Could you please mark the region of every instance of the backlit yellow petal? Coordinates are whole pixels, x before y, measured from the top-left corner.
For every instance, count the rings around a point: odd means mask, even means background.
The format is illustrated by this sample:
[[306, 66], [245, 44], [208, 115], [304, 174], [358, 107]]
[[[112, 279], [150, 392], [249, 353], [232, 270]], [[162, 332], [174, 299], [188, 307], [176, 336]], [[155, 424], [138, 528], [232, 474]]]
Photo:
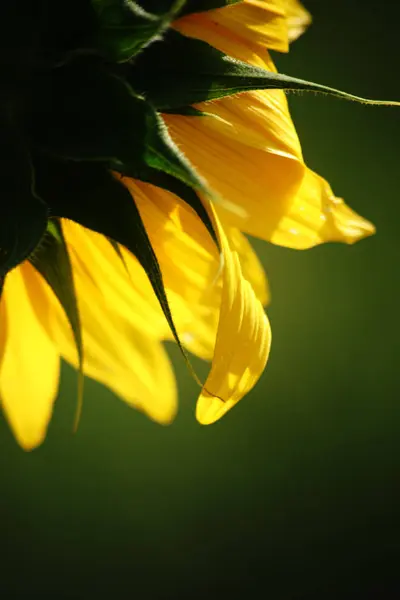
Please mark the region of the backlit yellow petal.
[[224, 230], [230, 246], [231, 250], [236, 252], [238, 256], [243, 276], [250, 284], [258, 300], [265, 306], [270, 300], [270, 295], [268, 283], [264, 269], [256, 253], [247, 239], [239, 230], [224, 225]]
[[[227, 100], [215, 102], [207, 110], [226, 117], [224, 122], [205, 117], [200, 119], [178, 116], [166, 115], [165, 120], [175, 140], [213, 190], [240, 210], [232, 210], [222, 203], [215, 205], [219, 215], [224, 222], [249, 234], [274, 243], [299, 249], [330, 241], [352, 243], [374, 232], [374, 227], [367, 221], [355, 213], [340, 199], [335, 197], [327, 182], [305, 167], [300, 156], [290, 153], [290, 148], [294, 148], [293, 137], [286, 137], [277, 124], [275, 137], [270, 123], [258, 131], [250, 109], [246, 113], [243, 96], [236, 99], [229, 117], [225, 114], [229, 109]], [[277, 123], [285, 124], [276, 111]], [[263, 132], [265, 148], [262, 150]], [[287, 132], [292, 131], [287, 124]], [[281, 152], [277, 149], [280, 142]], [[265, 114], [269, 113], [265, 106]]]
[[[212, 139], [216, 137], [223, 140], [225, 144], [236, 143], [240, 141], [237, 152], [246, 150], [243, 146], [292, 159], [302, 160], [301, 146], [290, 116], [285, 95], [280, 90], [271, 90], [267, 91], [251, 92], [233, 97], [229, 97], [207, 103], [203, 103], [196, 105], [199, 109], [217, 116], [219, 119], [203, 117], [196, 120], [197, 125], [203, 125], [206, 132]], [[267, 155], [264, 160], [268, 160]]]
[[375, 229], [373, 225], [350, 209], [341, 198], [335, 197], [328, 183], [323, 179], [311, 171], [307, 170], [303, 183], [286, 213], [279, 222], [269, 238], [264, 234], [261, 227], [259, 231], [260, 236], [280, 245], [298, 249], [308, 248], [326, 242], [342, 242], [351, 244], [374, 233]]
[[219, 419], [247, 393], [252, 389], [263, 371], [268, 357], [271, 340], [270, 326], [261, 304], [257, 299], [249, 283], [243, 278], [237, 253], [231, 250], [227, 239], [215, 216], [224, 257], [223, 282], [220, 316], [214, 355], [210, 372], [198, 401], [195, 415], [201, 424], [210, 424]]
[[[127, 312], [118, 312], [103, 294], [98, 282], [103, 276], [102, 272], [92, 272], [90, 278], [82, 262], [78, 259], [79, 247], [70, 249], [83, 333], [84, 359], [84, 370], [85, 374], [102, 383], [111, 389], [127, 403], [144, 412], [155, 421], [168, 424], [176, 414], [177, 400], [175, 378], [166, 352], [156, 336], [157, 332], [156, 327], [153, 336], [146, 334], [142, 328], [134, 325], [134, 305]], [[34, 304], [37, 313], [55, 341], [63, 357], [74, 366], [77, 367], [77, 355], [70, 328], [62, 311], [52, 292], [45, 282], [37, 276], [29, 281], [29, 292], [41, 301]]]
[[191, 208], [174, 195], [157, 187], [124, 177], [123, 181], [130, 191], [139, 210], [162, 271], [164, 283], [173, 318], [182, 342], [191, 352], [202, 358], [208, 358], [212, 356], [219, 311], [221, 287], [221, 260], [216, 246], [207, 230]]
[[3, 359], [4, 354], [7, 341], [7, 318], [5, 304], [0, 298], [0, 372], [1, 370], [1, 363]]
[[[162, 270], [164, 282], [172, 313], [182, 342], [191, 352], [204, 359], [210, 359], [213, 355], [221, 298], [223, 263], [216, 246], [201, 221], [187, 205], [174, 195], [151, 185], [125, 178], [122, 180], [131, 192], [139, 209]], [[252, 285], [257, 296], [263, 304], [268, 301], [268, 286], [262, 266], [248, 241], [242, 233], [231, 227], [227, 227], [226, 233], [232, 248], [239, 257], [244, 275]]]
[[[204, 358], [208, 357], [213, 347], [213, 365], [198, 404], [197, 417], [203, 423], [212, 422], [221, 416], [252, 388], [265, 366], [270, 346], [270, 329], [264, 311], [249, 282], [244, 279], [240, 263], [240, 259], [247, 275], [253, 282], [262, 301], [267, 300], [267, 289], [261, 266], [250, 249], [250, 245], [240, 232], [228, 228], [229, 241], [220, 224], [216, 221], [223, 251], [223, 261], [221, 262], [214, 245], [204, 226], [191, 210], [171, 194], [153, 186], [125, 178], [125, 184], [131, 192], [140, 211], [160, 264], [173, 315], [178, 314], [176, 299], [182, 300], [180, 306], [191, 311], [192, 320], [187, 323], [187, 332], [192, 336], [189, 341], [183, 332], [182, 339], [189, 349]], [[210, 391], [225, 400], [209, 396]], [[189, 300], [186, 308], [182, 301]], [[175, 292], [175, 301], [170, 293]]]
[[289, 41], [292, 42], [300, 36], [311, 23], [311, 15], [301, 4], [298, 0], [281, 0], [285, 10], [288, 29], [288, 33]]
[[128, 252], [124, 257], [125, 265], [107, 240], [102, 235], [91, 231], [70, 221], [64, 220], [63, 229], [68, 246], [73, 253], [74, 268], [79, 270], [82, 279], [86, 277], [92, 280], [100, 295], [112, 310], [116, 322], [119, 318], [132, 323], [146, 334], [161, 339], [169, 336], [169, 328], [144, 269], [134, 257]]
[[[231, 123], [220, 123], [215, 119], [204, 117], [200, 118], [166, 115], [165, 120], [172, 136], [182, 150], [216, 194], [238, 207], [238, 211], [226, 209], [223, 204], [217, 206], [221, 218], [233, 226], [253, 235], [264, 237], [274, 230], [277, 224], [290, 205], [302, 181], [305, 168], [294, 153], [289, 152], [291, 132], [286, 137], [273, 134], [273, 127], [262, 129], [264, 140], [254, 126], [251, 116], [247, 117], [246, 104], [244, 97], [238, 97], [238, 110], [242, 109], [241, 121], [232, 114]], [[256, 137], [260, 138], [258, 147], [253, 146]], [[263, 236], [259, 234], [260, 229], [265, 232]], [[213, 112], [213, 106], [206, 109]], [[276, 132], [281, 127], [277, 123]], [[265, 115], [271, 117], [266, 110]], [[259, 146], [264, 142], [264, 148]]]
[[186, 35], [202, 39], [215, 47], [224, 51], [230, 55], [234, 55], [235, 49], [239, 46], [256, 49], [263, 51], [267, 48], [274, 50], [286, 52], [288, 48], [288, 31], [285, 8], [280, 0], [246, 0], [237, 4], [226, 7], [188, 16], [177, 21], [174, 25], [177, 29]]
[[[229, 202], [230, 206], [222, 202], [216, 206], [219, 215], [223, 222], [252, 235], [274, 243], [300, 249], [329, 241], [352, 243], [374, 232], [374, 227], [347, 207], [341, 199], [336, 198], [325, 181], [305, 167], [298, 138], [290, 117], [285, 96], [281, 91], [273, 90], [248, 93], [196, 105], [200, 109], [215, 115], [219, 119], [203, 117], [198, 119], [165, 114], [165, 121], [175, 141], [217, 195]], [[200, 15], [194, 15], [186, 33], [202, 38], [233, 57], [267, 69], [275, 69], [267, 53], [261, 54], [253, 45], [250, 53], [245, 37], [235, 38], [236, 46], [225, 32], [222, 24], [211, 31], [200, 18], [197, 33], [194, 26]], [[274, 3], [275, 10], [266, 2], [264, 8], [272, 14], [285, 14], [290, 39], [294, 39], [310, 23], [310, 15], [297, 0], [281, 0]], [[232, 14], [239, 14], [239, 7], [245, 5], [244, 11], [251, 10], [255, 19], [260, 18], [260, 12], [247, 2], [231, 6]], [[210, 13], [217, 13], [223, 24], [228, 10], [224, 8]], [[209, 13], [204, 17], [210, 27]]]
[[[222, 203], [218, 208], [221, 219], [230, 221], [232, 225], [254, 235], [253, 220], [260, 227], [260, 220], [266, 222], [266, 227], [272, 231], [286, 210], [300, 185], [305, 171], [300, 144], [290, 116], [285, 95], [280, 89], [247, 93], [196, 105], [201, 110], [214, 115], [219, 118], [205, 117], [197, 118], [174, 115], [164, 115], [164, 119], [174, 140], [216, 194], [238, 208], [230, 215]], [[248, 46], [237, 42], [233, 48], [228, 47], [223, 36], [217, 45], [214, 39], [208, 41], [233, 57], [270, 70], [276, 70], [266, 51], [248, 50]], [[231, 9], [237, 9], [241, 4], [235, 4]], [[218, 11], [224, 14], [225, 8]], [[277, 10], [283, 12], [281, 5]]]
[[27, 263], [8, 274], [3, 291], [2, 302], [7, 321], [7, 339], [0, 372], [0, 395], [4, 411], [16, 438], [24, 449], [29, 450], [37, 446], [43, 441], [52, 412], [53, 404], [57, 393], [59, 377], [59, 354], [56, 347], [37, 317], [26, 291], [24, 276], [31, 268]]

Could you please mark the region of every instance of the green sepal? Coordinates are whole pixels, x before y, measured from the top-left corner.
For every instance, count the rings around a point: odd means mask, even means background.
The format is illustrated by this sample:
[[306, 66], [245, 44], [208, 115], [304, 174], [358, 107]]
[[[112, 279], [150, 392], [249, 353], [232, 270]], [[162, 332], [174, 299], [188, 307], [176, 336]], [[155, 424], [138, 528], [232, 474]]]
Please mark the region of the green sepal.
[[175, 339], [187, 361], [187, 356], [179, 338], [168, 303], [160, 267], [136, 205], [128, 189], [109, 172], [103, 164], [53, 161], [43, 160], [36, 156], [37, 185], [41, 195], [49, 205], [53, 215], [70, 219], [85, 227], [103, 235], [126, 248], [134, 255], [145, 270]]
[[45, 88], [37, 99], [35, 109], [28, 122], [28, 129], [33, 144], [51, 155], [66, 159], [85, 161], [106, 161], [114, 170], [140, 178], [140, 173], [149, 168], [159, 170], [179, 179], [195, 189], [206, 191], [205, 185], [171, 139], [161, 117], [145, 99], [137, 94], [123, 79], [107, 71], [105, 67], [94, 61], [85, 61], [58, 69], [53, 75], [50, 88]]
[[64, 237], [61, 223], [59, 219], [52, 218], [48, 221], [46, 233], [42, 241], [32, 254], [29, 260], [46, 281], [59, 301], [63, 309], [71, 328], [78, 355], [78, 403], [75, 421], [75, 430], [78, 424], [81, 412], [83, 395], [83, 366], [84, 356], [81, 324], [71, 263], [67, 245]]
[[3, 208], [0, 223], [0, 277], [4, 276], [10, 270], [25, 260], [39, 243], [46, 230], [48, 214], [47, 207], [36, 194], [34, 188], [34, 171], [32, 167], [30, 154], [25, 144], [13, 127], [5, 123], [0, 131], [1, 139], [3, 145], [2, 158], [0, 165], [0, 178]]
[[291, 91], [308, 91], [336, 96], [345, 99], [372, 105], [399, 105], [399, 102], [372, 100], [366, 99], [319, 84], [262, 69], [234, 59], [226, 55], [202, 41], [184, 36], [171, 29], [164, 38], [162, 44], [155, 43], [146, 50], [131, 67], [127, 77], [129, 81], [135, 82], [135, 88], [149, 100], [160, 111], [178, 109], [194, 103], [213, 100], [255, 90], [279, 89]]
[[129, 60], [137, 54], [152, 41], [160, 37], [174, 19], [178, 17], [181, 10], [187, 0], [178, 0], [163, 2], [163, 12], [159, 13], [159, 5], [154, 12], [150, 12], [146, 0], [141, 4], [133, 0], [91, 0], [98, 19], [98, 30], [95, 40], [96, 44], [100, 51], [109, 59], [116, 62], [121, 62]]

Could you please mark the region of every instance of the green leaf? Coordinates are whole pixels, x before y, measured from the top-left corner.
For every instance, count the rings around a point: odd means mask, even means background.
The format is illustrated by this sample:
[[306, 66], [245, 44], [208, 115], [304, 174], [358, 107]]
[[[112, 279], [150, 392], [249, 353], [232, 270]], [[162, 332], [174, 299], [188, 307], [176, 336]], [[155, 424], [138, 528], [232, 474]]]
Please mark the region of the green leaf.
[[46, 206], [34, 192], [34, 174], [28, 149], [12, 126], [4, 124], [0, 131], [4, 150], [0, 164], [0, 177], [3, 207], [0, 222], [0, 279], [10, 270], [25, 260], [39, 243], [46, 229], [48, 213]]
[[193, 188], [207, 192], [205, 185], [173, 142], [161, 118], [152, 106], [142, 97], [136, 94], [124, 80], [110, 73], [96, 62], [85, 61], [58, 69], [54, 74], [49, 88], [45, 88], [36, 100], [36, 108], [30, 116], [28, 127], [33, 144], [52, 155], [67, 159], [89, 161], [107, 161], [114, 170], [137, 177], [149, 168], [157, 169], [177, 178]]
[[36, 155], [37, 188], [50, 207], [52, 214], [72, 220], [92, 230], [102, 234], [128, 249], [138, 260], [146, 272], [161, 307], [176, 341], [189, 364], [186, 353], [180, 342], [167, 299], [160, 267], [135, 202], [127, 188], [114, 177], [102, 164], [97, 163], [79, 164], [81, 163], [42, 160]]
[[128, 76], [129, 81], [135, 82], [135, 88], [148, 98], [158, 110], [167, 110], [178, 109], [194, 103], [213, 100], [253, 90], [276, 89], [308, 91], [332, 95], [345, 99], [372, 105], [399, 105], [399, 102], [369, 100], [322, 85], [255, 67], [229, 57], [202, 41], [184, 36], [171, 29], [161, 43], [155, 43], [144, 52], [131, 67]]
[[51, 219], [48, 223], [46, 234], [41, 243], [36, 249], [30, 258], [32, 264], [47, 282], [60, 302], [70, 325], [73, 335], [77, 350], [79, 367], [78, 376], [78, 403], [75, 421], [75, 430], [78, 424], [81, 412], [83, 393], [83, 363], [84, 357], [81, 326], [73, 275], [68, 249], [64, 237], [61, 224], [58, 219]]
[[159, 14], [159, 5], [154, 12], [150, 12], [146, 1], [142, 2], [143, 6], [132, 0], [92, 0], [92, 4], [97, 14], [99, 26], [96, 41], [101, 50], [110, 60], [119, 62], [129, 60], [155, 39], [159, 37], [169, 26], [172, 20], [178, 16], [186, 0], [164, 1], [163, 13]]

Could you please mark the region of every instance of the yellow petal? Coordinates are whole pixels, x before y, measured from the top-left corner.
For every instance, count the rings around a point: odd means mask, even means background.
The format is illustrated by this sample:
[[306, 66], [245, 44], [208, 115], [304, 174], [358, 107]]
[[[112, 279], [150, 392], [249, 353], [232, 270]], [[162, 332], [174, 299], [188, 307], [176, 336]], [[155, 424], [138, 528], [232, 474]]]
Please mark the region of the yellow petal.
[[186, 35], [201, 39], [233, 56], [236, 48], [240, 46], [262, 51], [269, 49], [286, 52], [288, 48], [288, 30], [285, 9], [280, 0], [246, 0], [237, 4], [185, 17], [176, 21], [174, 25], [178, 30]]
[[375, 229], [373, 225], [353, 211], [339, 198], [335, 197], [328, 183], [310, 170], [307, 170], [299, 191], [294, 198], [292, 203], [275, 228], [269, 235], [262, 227], [258, 227], [258, 234], [276, 244], [297, 249], [308, 248], [326, 242], [342, 242], [351, 244], [374, 233]]
[[174, 195], [155, 186], [127, 178], [123, 178], [124, 183], [130, 191], [139, 210], [161, 268], [165, 288], [174, 321], [182, 342], [191, 352], [202, 358], [208, 358], [212, 356], [219, 311], [218, 311], [221, 288], [221, 262], [217, 247], [199, 218], [190, 207]]
[[298, 0], [281, 0], [285, 9], [288, 31], [289, 42], [292, 42], [300, 36], [311, 23], [311, 15], [301, 4]]
[[210, 372], [198, 401], [195, 415], [201, 424], [210, 424], [219, 419], [250, 391], [262, 373], [268, 357], [271, 339], [270, 325], [261, 304], [257, 299], [249, 283], [243, 278], [237, 253], [231, 250], [223, 230], [214, 214], [215, 222], [217, 226], [224, 257], [223, 284], [219, 323], [213, 361]]
[[220, 217], [231, 225], [248, 233], [259, 236], [259, 231], [264, 228], [264, 233], [272, 232], [283, 215], [287, 210], [302, 181], [305, 168], [298, 155], [299, 149], [293, 139], [294, 131], [286, 120], [281, 119], [280, 110], [268, 110], [267, 106], [257, 105], [253, 113], [250, 101], [242, 95], [235, 99], [236, 105], [231, 99], [216, 102], [207, 106], [207, 110], [218, 114], [222, 111], [230, 111], [230, 116], [222, 123], [216, 119], [204, 117], [199, 118], [165, 114], [164, 119], [174, 140], [216, 194], [238, 208], [238, 210], [228, 210], [223, 203], [217, 205]]
[[[192, 339], [182, 338], [188, 348], [204, 358], [208, 358], [213, 348], [213, 364], [197, 408], [197, 416], [201, 423], [212, 422], [221, 416], [252, 388], [265, 366], [270, 346], [270, 330], [268, 321], [261, 304], [250, 284], [243, 276], [239, 260], [263, 301], [267, 300], [267, 288], [262, 269], [249, 244], [241, 233], [228, 227], [227, 235], [214, 214], [214, 218], [221, 244], [223, 260], [218, 256], [215, 246], [205, 228], [193, 211], [173, 195], [151, 185], [125, 178], [124, 182], [134, 197], [159, 260], [168, 296], [175, 316], [182, 309], [192, 316], [186, 325]], [[180, 304], [175, 303], [179, 297]]]
[[[217, 195], [228, 202], [217, 204], [217, 211], [223, 222], [252, 235], [279, 244], [295, 248], [306, 248], [326, 241], [338, 241], [352, 243], [374, 232], [374, 227], [347, 207], [341, 199], [335, 197], [325, 181], [305, 167], [299, 142], [289, 114], [285, 96], [281, 91], [271, 90], [243, 94], [197, 105], [201, 109], [219, 118], [199, 118], [165, 115], [165, 121], [175, 141]], [[276, 69], [266, 52], [261, 54], [256, 44], [251, 44], [245, 35], [232, 36], [235, 28], [231, 23], [231, 15], [239, 19], [241, 10], [250, 11], [254, 20], [261, 19], [258, 3], [257, 8], [248, 1], [233, 6], [205, 13], [200, 20], [198, 15], [194, 15], [187, 21], [177, 22], [183, 32], [203, 39], [233, 57], [270, 70]], [[290, 40], [296, 38], [310, 22], [310, 15], [297, 0], [277, 0], [272, 6], [266, 1], [263, 8], [272, 15], [284, 14]], [[214, 12], [220, 21], [216, 26]]]
[[74, 264], [81, 274], [92, 280], [99, 293], [107, 304], [112, 307], [114, 319], [122, 318], [123, 322], [128, 321], [148, 335], [161, 339], [170, 337], [169, 329], [163, 314], [147, 276], [144, 270], [135, 257], [129, 253], [124, 254], [125, 265], [105, 237], [95, 232], [89, 230], [71, 221], [63, 220], [63, 230], [67, 243], [73, 255]]
[[0, 370], [0, 394], [4, 411], [16, 438], [24, 449], [29, 450], [37, 446], [43, 441], [52, 412], [53, 403], [57, 393], [59, 378], [59, 354], [54, 344], [38, 319], [27, 294], [24, 278], [31, 268], [29, 264], [25, 264], [8, 273], [3, 292], [2, 303], [7, 323], [7, 337], [4, 354]]
[[[200, 109], [219, 118], [205, 117], [199, 118], [165, 115], [164, 119], [173, 138], [183, 152], [217, 195], [228, 203], [220, 202], [217, 207], [219, 218], [235, 227], [255, 236], [269, 239], [283, 217], [288, 211], [301, 184], [306, 170], [299, 141], [289, 113], [286, 97], [282, 90], [269, 90], [252, 92], [196, 105]], [[230, 56], [269, 70], [276, 70], [267, 52], [249, 43], [253, 36], [233, 36], [228, 15], [236, 15], [235, 19], [242, 21], [241, 11], [251, 12], [253, 18], [269, 31], [270, 21], [261, 15], [260, 10], [283, 20], [294, 37], [293, 27], [304, 27], [308, 20], [308, 14], [297, 2], [290, 0], [278, 0], [274, 2], [245, 2], [199, 15], [192, 15], [189, 19], [177, 22], [182, 32], [205, 40]], [[215, 13], [222, 22], [215, 23]]]
[[[305, 171], [300, 144], [290, 116], [285, 95], [280, 89], [247, 93], [197, 105], [199, 109], [218, 117], [185, 117], [178, 115], [164, 115], [165, 122], [173, 138], [179, 147], [217, 195], [238, 210], [227, 211], [224, 202], [220, 204], [219, 214], [223, 220], [230, 220], [232, 225], [253, 234], [252, 223], [268, 220], [272, 230], [291, 202], [301, 183]], [[270, 70], [276, 69], [266, 53], [253, 50], [249, 53], [247, 44], [237, 43], [231, 48], [223, 37], [217, 42], [213, 39], [206, 40], [230, 56]], [[233, 5], [231, 9], [237, 9], [244, 3]], [[218, 11], [224, 14], [225, 8]]]
[[200, 118], [165, 115], [165, 120], [175, 141], [213, 190], [239, 210], [232, 210], [223, 203], [216, 203], [216, 209], [223, 222], [254, 236], [278, 244], [296, 248], [306, 248], [326, 241], [338, 241], [352, 243], [374, 232], [373, 226], [346, 206], [342, 200], [335, 197], [327, 182], [304, 166], [299, 149], [296, 145], [294, 130], [291, 126], [288, 115], [267, 103], [267, 96], [257, 104], [251, 103], [246, 111], [246, 95], [231, 99], [225, 99], [206, 106], [208, 111], [223, 117], [223, 121], [205, 117]]
[[3, 300], [4, 296], [3, 291], [0, 297], [0, 368], [1, 370], [1, 365], [3, 358], [6, 346], [7, 338], [7, 323], [5, 303]]
[[[218, 119], [205, 117], [195, 119], [198, 126], [203, 125], [208, 135], [212, 138], [216, 137], [226, 143], [235, 143], [238, 153], [247, 151], [247, 147], [261, 151], [267, 154], [273, 154], [290, 159], [302, 160], [301, 146], [290, 116], [285, 95], [280, 90], [269, 90], [267, 91], [251, 92], [221, 99], [211, 102], [196, 104], [198, 108], [219, 118]], [[173, 119], [167, 116], [165, 121], [173, 123]], [[268, 160], [268, 156], [264, 156], [264, 160]], [[268, 162], [264, 165], [268, 169]]]
[[258, 300], [265, 306], [270, 300], [270, 295], [268, 282], [265, 273], [264, 269], [256, 253], [253, 249], [250, 243], [244, 235], [237, 229], [223, 225], [226, 236], [229, 241], [229, 245], [232, 251], [236, 252], [238, 256], [243, 276], [250, 284]]
[[[154, 186], [124, 177], [124, 182], [134, 197], [161, 267], [164, 282], [173, 317], [182, 342], [191, 352], [204, 359], [210, 359], [213, 355], [221, 298], [223, 263], [216, 247], [205, 227], [195, 213], [182, 201], [172, 194]], [[268, 286], [262, 266], [248, 241], [238, 230], [228, 227], [227, 232], [231, 246], [239, 256], [244, 274], [253, 286], [256, 294], [262, 303], [266, 303], [268, 298]]]
[[[84, 374], [106, 385], [127, 403], [144, 412], [152, 419], [161, 423], [169, 423], [175, 415], [177, 406], [176, 384], [171, 365], [165, 350], [155, 335], [146, 334], [141, 325], [135, 327], [134, 318], [135, 305], [131, 306], [126, 314], [118, 311], [103, 293], [101, 280], [105, 274], [102, 270], [94, 271], [88, 263], [87, 268], [79, 258], [81, 246], [73, 246], [70, 250], [82, 327], [84, 354]], [[60, 306], [46, 282], [37, 276], [29, 280], [29, 291], [41, 300], [37, 307], [38, 314], [60, 350], [61, 355], [73, 366], [77, 367], [77, 355], [70, 328]]]

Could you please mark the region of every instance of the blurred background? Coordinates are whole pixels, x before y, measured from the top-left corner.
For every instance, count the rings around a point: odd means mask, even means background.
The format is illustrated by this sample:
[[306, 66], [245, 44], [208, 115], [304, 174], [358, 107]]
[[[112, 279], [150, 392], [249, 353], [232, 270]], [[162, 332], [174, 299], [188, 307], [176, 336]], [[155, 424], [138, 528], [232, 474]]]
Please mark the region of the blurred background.
[[[175, 347], [169, 347], [177, 370], [181, 401], [180, 412], [173, 426], [162, 428], [130, 409], [99, 385], [88, 380], [82, 421], [77, 435], [70, 434], [75, 406], [76, 377], [70, 368], [63, 368], [61, 389], [47, 440], [38, 450], [25, 454], [15, 443], [3, 418], [0, 422], [0, 541], [3, 554], [0, 587], [4, 598], [42, 597], [88, 599], [93, 597], [152, 599], [211, 597], [229, 597], [282, 599], [369, 598], [400, 598], [399, 552], [400, 412], [398, 361], [400, 353], [399, 278], [400, 241], [398, 232], [400, 216], [399, 173], [400, 109], [375, 108], [307, 94], [290, 98], [292, 112], [309, 165], [329, 179], [335, 192], [376, 225], [378, 234], [352, 247], [329, 245], [301, 253], [254, 242], [269, 275], [273, 298], [269, 312], [275, 337], [269, 365], [257, 388], [226, 417], [212, 427], [200, 427], [193, 414], [197, 391]], [[314, 16], [314, 24], [307, 34], [293, 45], [290, 56], [275, 57], [281, 71], [369, 97], [400, 99], [398, 64], [399, 7], [357, 0], [308, 0], [307, 6]]]

